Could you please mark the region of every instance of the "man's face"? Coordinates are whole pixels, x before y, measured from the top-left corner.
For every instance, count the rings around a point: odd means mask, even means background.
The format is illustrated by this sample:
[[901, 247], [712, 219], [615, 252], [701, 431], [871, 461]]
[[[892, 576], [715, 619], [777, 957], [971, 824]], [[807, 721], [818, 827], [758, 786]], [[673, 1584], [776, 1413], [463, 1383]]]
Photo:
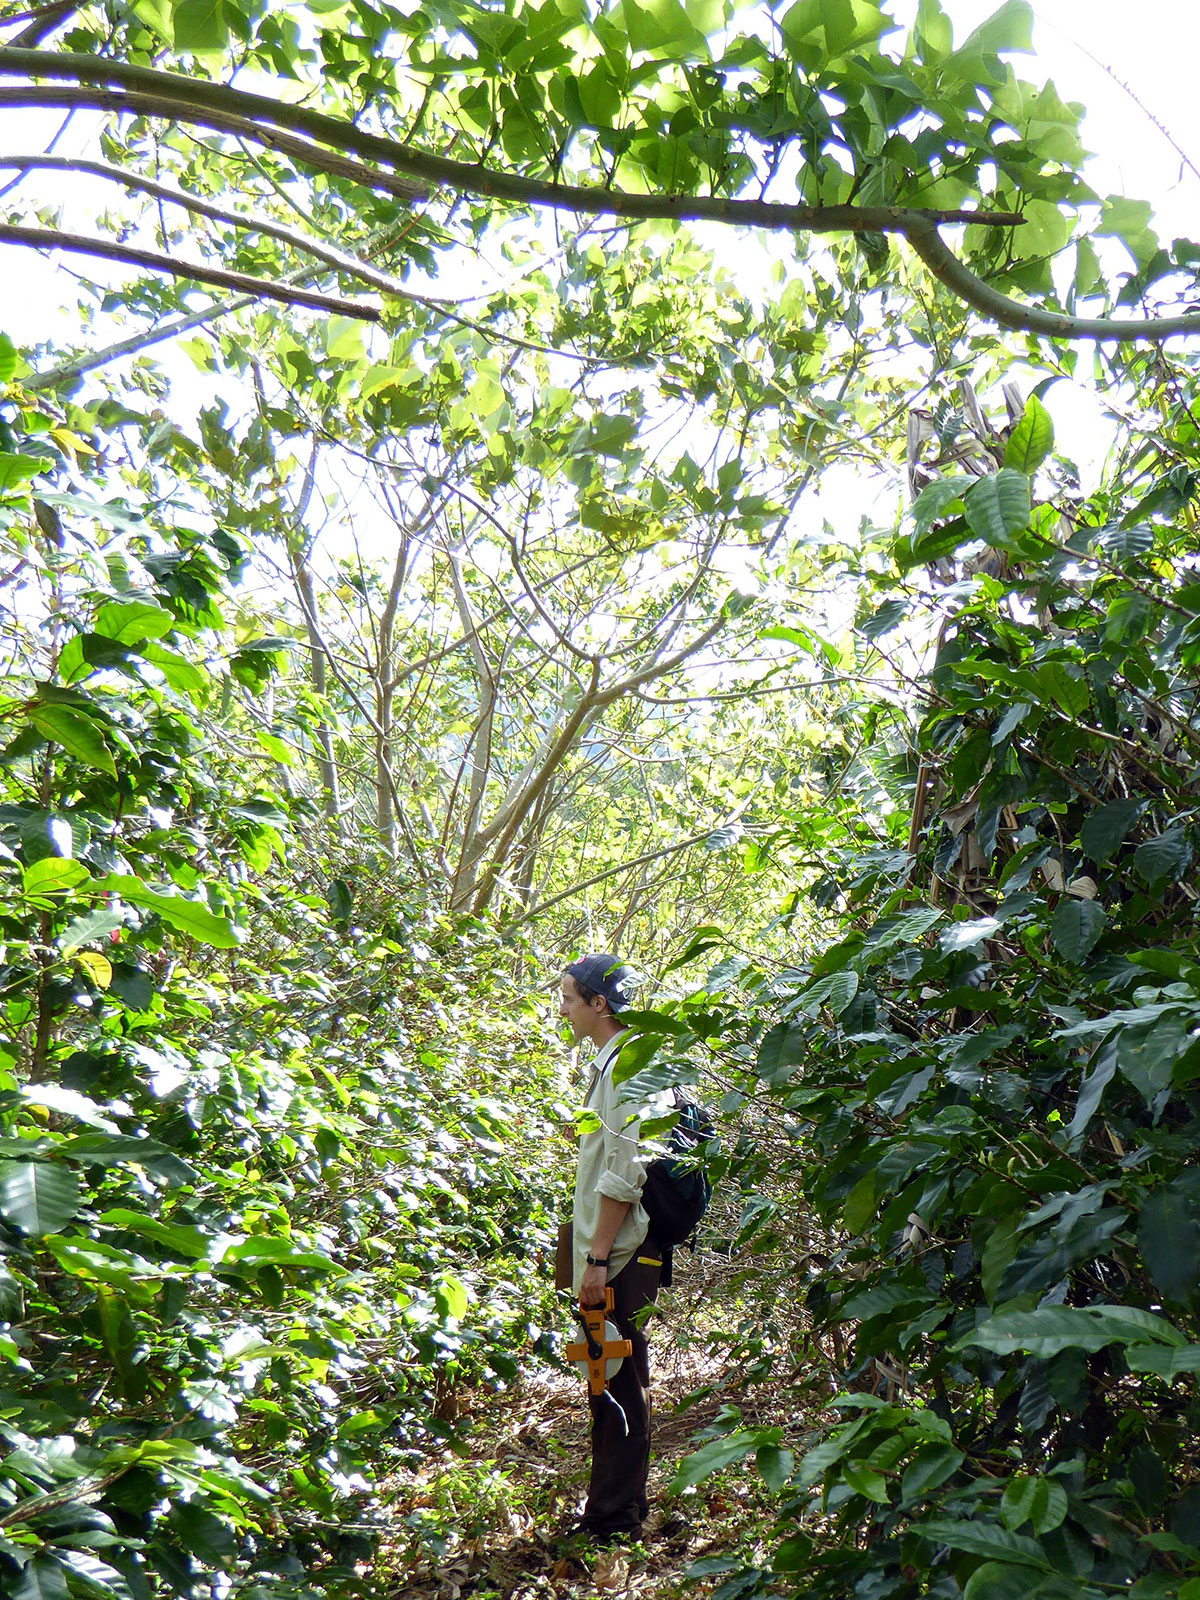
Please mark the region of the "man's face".
[[602, 997], [595, 997], [590, 1003], [580, 995], [574, 977], [568, 974], [562, 977], [560, 1000], [560, 1016], [570, 1027], [576, 1043], [580, 1043], [584, 1038], [595, 1039], [594, 1030], [597, 1022], [607, 1009]]

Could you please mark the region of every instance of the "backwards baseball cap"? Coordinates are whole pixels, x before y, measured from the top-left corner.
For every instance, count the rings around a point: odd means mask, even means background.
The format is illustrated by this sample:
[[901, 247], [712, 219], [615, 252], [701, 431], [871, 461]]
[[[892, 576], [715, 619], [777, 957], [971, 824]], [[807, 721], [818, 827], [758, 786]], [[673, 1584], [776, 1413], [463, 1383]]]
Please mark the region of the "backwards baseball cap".
[[594, 993], [604, 996], [612, 1012], [618, 1011], [630, 1003], [637, 981], [632, 969], [619, 961], [617, 956], [607, 953], [594, 953], [583, 956], [565, 968], [565, 973]]

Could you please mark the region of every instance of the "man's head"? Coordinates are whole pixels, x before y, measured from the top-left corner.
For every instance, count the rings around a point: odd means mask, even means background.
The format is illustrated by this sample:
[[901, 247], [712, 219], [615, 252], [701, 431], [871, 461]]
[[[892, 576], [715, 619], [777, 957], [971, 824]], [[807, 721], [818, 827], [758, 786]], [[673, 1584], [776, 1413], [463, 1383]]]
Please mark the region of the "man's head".
[[586, 1038], [597, 1044], [603, 1044], [623, 1026], [616, 1014], [628, 1003], [634, 984], [632, 971], [610, 953], [588, 954], [571, 964], [563, 972], [559, 1015], [568, 1022], [577, 1043]]

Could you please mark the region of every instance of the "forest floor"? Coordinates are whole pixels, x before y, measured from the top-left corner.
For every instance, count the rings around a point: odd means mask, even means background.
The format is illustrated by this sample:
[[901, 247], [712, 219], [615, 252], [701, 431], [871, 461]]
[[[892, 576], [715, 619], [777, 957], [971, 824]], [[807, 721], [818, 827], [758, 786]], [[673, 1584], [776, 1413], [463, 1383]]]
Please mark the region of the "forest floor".
[[583, 1507], [589, 1464], [589, 1417], [583, 1383], [571, 1374], [542, 1369], [516, 1390], [474, 1402], [464, 1436], [475, 1446], [470, 1457], [448, 1455], [418, 1472], [398, 1474], [389, 1485], [394, 1513], [391, 1536], [381, 1553], [375, 1576], [389, 1600], [532, 1600], [533, 1596], [636, 1595], [661, 1600], [706, 1594], [725, 1571], [769, 1560], [775, 1504], [752, 1465], [730, 1468], [675, 1497], [668, 1488], [681, 1459], [699, 1447], [696, 1435], [726, 1406], [736, 1406], [745, 1425], [782, 1425], [785, 1444], [796, 1446], [822, 1408], [808, 1377], [748, 1384], [743, 1366], [715, 1353], [709, 1341], [682, 1337], [683, 1302], [671, 1294], [651, 1329], [651, 1362], [655, 1413], [650, 1484], [651, 1512], [638, 1543], [601, 1549], [567, 1533]]

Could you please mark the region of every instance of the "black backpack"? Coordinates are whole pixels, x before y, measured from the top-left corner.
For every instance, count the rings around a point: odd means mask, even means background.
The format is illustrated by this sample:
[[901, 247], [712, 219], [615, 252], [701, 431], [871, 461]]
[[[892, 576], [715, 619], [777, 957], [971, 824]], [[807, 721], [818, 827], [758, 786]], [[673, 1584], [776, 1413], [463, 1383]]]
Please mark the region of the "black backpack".
[[711, 1194], [711, 1183], [705, 1170], [693, 1162], [697, 1149], [713, 1137], [716, 1130], [707, 1111], [676, 1088], [673, 1092], [678, 1119], [669, 1136], [667, 1153], [648, 1165], [641, 1200], [648, 1215], [650, 1236], [664, 1249], [664, 1283], [670, 1283], [670, 1258], [673, 1247], [691, 1239], [707, 1208]]

